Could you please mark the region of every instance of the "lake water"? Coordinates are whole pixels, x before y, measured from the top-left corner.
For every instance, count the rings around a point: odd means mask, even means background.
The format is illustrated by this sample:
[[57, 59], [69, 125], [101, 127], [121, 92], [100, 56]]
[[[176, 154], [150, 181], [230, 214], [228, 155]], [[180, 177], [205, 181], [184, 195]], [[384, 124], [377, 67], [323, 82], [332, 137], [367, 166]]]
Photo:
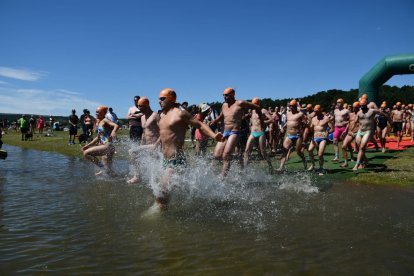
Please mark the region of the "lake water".
[[192, 166], [177, 179], [169, 210], [161, 215], [143, 216], [153, 202], [153, 192], [157, 186], [160, 167], [153, 162], [146, 164], [143, 183], [139, 185], [126, 185], [125, 178], [129, 170], [127, 161], [114, 161], [120, 176], [110, 180], [95, 177], [93, 165], [81, 159], [69, 158], [58, 154], [17, 148], [4, 145], [9, 154], [8, 160], [0, 160], [0, 274], [41, 274], [45, 272], [64, 274], [238, 274], [260, 275], [265, 274], [374, 274], [412, 275], [414, 271], [414, 190], [353, 185], [342, 183], [329, 183], [323, 178], [301, 173], [270, 177], [263, 172], [251, 169], [244, 173], [233, 171], [235, 178], [222, 182], [213, 175], [217, 168], [206, 161], [191, 161]]

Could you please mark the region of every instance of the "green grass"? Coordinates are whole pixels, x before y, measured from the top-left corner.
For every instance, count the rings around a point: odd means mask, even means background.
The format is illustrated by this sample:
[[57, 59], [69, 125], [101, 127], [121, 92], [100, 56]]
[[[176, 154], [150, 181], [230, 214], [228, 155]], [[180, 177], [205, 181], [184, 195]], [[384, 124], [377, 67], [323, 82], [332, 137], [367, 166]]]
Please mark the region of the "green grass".
[[[326, 182], [325, 183], [341, 181], [345, 181], [356, 184], [367, 185], [396, 186], [404, 188], [414, 188], [414, 172], [413, 168], [414, 156], [414, 148], [409, 148], [402, 151], [395, 151], [391, 150], [385, 153], [380, 152], [370, 149], [366, 152], [369, 162], [367, 168], [355, 172], [351, 170], [354, 163], [350, 161], [349, 168], [341, 168], [339, 162], [332, 162], [333, 154], [333, 145], [328, 145], [325, 155], [325, 168], [329, 172], [323, 176], [315, 175], [316, 181]], [[47, 136], [38, 134], [34, 134], [33, 141], [21, 141], [21, 133], [10, 131], [2, 137], [4, 143], [10, 145], [35, 150], [56, 152], [73, 157], [82, 157], [80, 144], [68, 145], [68, 140], [69, 136], [68, 132], [58, 131], [53, 132], [52, 136]], [[302, 161], [293, 153], [286, 166], [289, 172], [303, 170]], [[121, 129], [118, 133], [118, 139], [128, 139], [128, 130]], [[266, 165], [264, 161], [253, 161], [251, 165], [266, 169]], [[272, 157], [272, 163], [276, 169], [279, 165], [279, 156]], [[121, 150], [115, 159], [127, 159], [126, 153]], [[185, 151], [189, 152], [193, 151], [190, 141], [185, 143]], [[209, 142], [209, 146], [208, 150], [212, 153], [213, 145]], [[318, 162], [316, 156], [316, 167], [318, 167]], [[305, 154], [308, 159], [307, 153]]]

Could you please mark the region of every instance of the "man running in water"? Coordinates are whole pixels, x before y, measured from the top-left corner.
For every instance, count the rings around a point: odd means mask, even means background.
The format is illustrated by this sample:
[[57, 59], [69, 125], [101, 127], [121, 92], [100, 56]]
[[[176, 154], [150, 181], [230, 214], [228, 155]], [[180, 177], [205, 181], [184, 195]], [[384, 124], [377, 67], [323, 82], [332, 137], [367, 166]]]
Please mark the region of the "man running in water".
[[188, 111], [179, 108], [179, 106], [176, 102], [177, 95], [175, 91], [169, 87], [160, 92], [159, 98], [159, 102], [161, 109], [160, 119], [159, 122], [160, 136], [154, 147], [158, 144], [161, 144], [161, 150], [163, 154], [163, 166], [165, 170], [161, 182], [161, 187], [160, 191], [156, 196], [155, 208], [159, 210], [167, 209], [169, 200], [169, 194], [171, 187], [169, 182], [174, 173], [177, 173], [178, 169], [186, 166], [186, 160], [184, 154], [183, 147], [185, 139], [185, 135], [189, 125], [196, 127], [204, 134], [218, 141], [221, 141], [223, 137], [221, 133], [214, 133], [209, 127], [209, 126], [194, 118]]
[[296, 151], [298, 155], [301, 159], [303, 163], [305, 171], [307, 169], [307, 165], [306, 160], [302, 151], [303, 143], [303, 129], [305, 122], [305, 114], [298, 110], [297, 100], [291, 100], [289, 104], [290, 110], [286, 113], [287, 121], [282, 131], [286, 129], [287, 135], [283, 143], [282, 152], [283, 150], [282, 156], [280, 162], [280, 168], [276, 171], [282, 171], [286, 162], [287, 156], [294, 142], [296, 146]]
[[[141, 142], [142, 145], [152, 145], [156, 143], [159, 138], [160, 134], [159, 125], [159, 114], [151, 109], [149, 101], [147, 97], [141, 97], [138, 101], [137, 107], [141, 110], [142, 114], [141, 119], [141, 124], [143, 128], [143, 132]], [[137, 162], [133, 162], [134, 167], [134, 175], [131, 179], [126, 182], [129, 184], [136, 183], [140, 181], [139, 172], [139, 158], [145, 154], [152, 155], [148, 151], [145, 146], [142, 146], [137, 149], [130, 152]]]
[[390, 120], [390, 115], [386, 110], [386, 103], [382, 103], [380, 107], [380, 111], [386, 114], [386, 116], [378, 115], [377, 118], [377, 136], [379, 137], [382, 149], [382, 152], [385, 153], [386, 151], [386, 146], [385, 148], [386, 142], [386, 136], [388, 132], [388, 124]]
[[[244, 166], [247, 166], [249, 161], [249, 156], [253, 147], [253, 143], [257, 142], [258, 147], [262, 156], [268, 164], [270, 174], [274, 171], [269, 157], [266, 151], [266, 141], [265, 132], [263, 126], [262, 121], [267, 125], [271, 124], [273, 120], [267, 109], [262, 108], [261, 113], [262, 113], [262, 120], [259, 116], [256, 110], [252, 110], [250, 121], [250, 126], [251, 132], [248, 138], [246, 148], [244, 154]], [[252, 103], [259, 106], [262, 104], [259, 98], [253, 98]]]
[[362, 160], [366, 161], [365, 153], [367, 144], [371, 138], [373, 134], [373, 125], [375, 118], [376, 113], [380, 115], [386, 116], [386, 114], [376, 109], [372, 109], [368, 108], [368, 103], [366, 99], [361, 99], [360, 104], [361, 110], [357, 114], [358, 121], [360, 126], [356, 136], [356, 143], [358, 146], [359, 150], [356, 164], [353, 168], [354, 171], [365, 168], [365, 163]]
[[338, 99], [337, 102], [337, 107], [334, 111], [334, 116], [335, 126], [333, 144], [335, 153], [335, 157], [331, 160], [334, 161], [339, 161], [339, 141], [343, 140], [346, 134], [346, 130], [349, 120], [349, 115], [350, 111], [349, 110], [344, 108], [344, 103], [343, 99]]
[[308, 149], [310, 158], [312, 165], [308, 168], [309, 172], [315, 169], [315, 163], [313, 151], [316, 148], [318, 148], [319, 168], [319, 175], [323, 175], [325, 173], [323, 168], [324, 162], [324, 157], [323, 157], [326, 147], [328, 140], [328, 128], [332, 130], [331, 118], [325, 114], [323, 114], [320, 105], [315, 105], [313, 110], [315, 114], [311, 121], [310, 130], [313, 134], [313, 138], [311, 141]]
[[353, 149], [351, 144], [355, 139], [357, 132], [359, 128], [358, 118], [357, 115], [360, 110], [360, 103], [358, 102], [354, 102], [352, 106], [354, 111], [349, 114], [349, 124], [348, 124], [346, 132], [347, 134], [343, 142], [342, 149], [342, 151], [344, 162], [341, 166], [342, 167], [348, 167], [348, 159], [347, 150], [349, 150], [351, 155], [351, 160], [353, 160], [354, 159], [353, 154]]
[[244, 108], [256, 110], [256, 113], [264, 129], [265, 127], [260, 106], [243, 100], [235, 100], [235, 90], [232, 88], [226, 88], [223, 93], [225, 103], [222, 106], [221, 114], [213, 121], [211, 123], [212, 125], [224, 119], [224, 131], [223, 135], [224, 141], [217, 144], [214, 150], [214, 157], [217, 159], [222, 159], [223, 161], [222, 174], [221, 172], [222, 177], [226, 176], [230, 166], [230, 158], [237, 144], [244, 112]]
[[393, 128], [394, 136], [398, 137], [397, 138], [397, 147], [395, 148], [399, 149], [399, 145], [402, 137], [403, 131], [402, 133], [403, 127], [403, 122], [404, 110], [402, 110], [402, 106], [401, 102], [397, 102], [396, 105], [396, 109], [394, 109], [391, 113], [391, 119], [393, 123]]

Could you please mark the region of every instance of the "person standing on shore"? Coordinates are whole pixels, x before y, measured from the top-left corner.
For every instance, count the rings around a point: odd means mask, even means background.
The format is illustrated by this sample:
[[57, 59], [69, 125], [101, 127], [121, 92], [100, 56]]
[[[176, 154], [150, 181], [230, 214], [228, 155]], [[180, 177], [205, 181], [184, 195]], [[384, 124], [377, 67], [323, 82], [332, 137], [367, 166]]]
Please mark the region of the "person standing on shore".
[[36, 118], [35, 120], [34, 115], [31, 115], [30, 119], [29, 120], [29, 126], [30, 128], [29, 133], [35, 134], [36, 124]]
[[143, 115], [141, 111], [138, 107], [138, 102], [140, 98], [140, 96], [135, 96], [134, 99], [134, 106], [130, 107], [127, 115], [128, 123], [129, 121], [130, 137], [131, 141], [136, 142], [140, 142], [142, 137], [143, 129], [142, 127], [141, 118]]
[[113, 113], [113, 108], [111, 107], [109, 107], [108, 112], [106, 115], [106, 118], [117, 124], [118, 124], [118, 117], [116, 113], [114, 111]]
[[49, 131], [52, 132], [53, 132], [54, 124], [55, 120], [53, 116], [51, 115], [50, 114], [49, 121], [49, 128], [50, 126]]
[[43, 134], [43, 130], [45, 126], [45, 124], [43, 116], [40, 116], [38, 120], [37, 126], [39, 134]]
[[69, 117], [69, 140], [68, 145], [74, 145], [75, 143], [75, 137], [77, 134], [77, 126], [79, 122], [79, 119], [77, 115], [76, 114], [76, 110], [74, 109], [73, 108], [72, 113]]
[[20, 128], [21, 134], [21, 139], [22, 141], [26, 140], [26, 137], [25, 137], [29, 129], [29, 122], [26, 117], [26, 115], [22, 115], [22, 117], [18, 120], [18, 124]]

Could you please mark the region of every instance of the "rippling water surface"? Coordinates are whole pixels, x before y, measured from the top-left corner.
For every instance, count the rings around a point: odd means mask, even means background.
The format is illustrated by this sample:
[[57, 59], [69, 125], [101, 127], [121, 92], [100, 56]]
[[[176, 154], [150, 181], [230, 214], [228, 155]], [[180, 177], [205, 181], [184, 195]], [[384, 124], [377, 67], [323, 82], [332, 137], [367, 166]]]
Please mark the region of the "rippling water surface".
[[391, 188], [372, 187], [326, 182], [305, 173], [270, 177], [256, 169], [240, 172], [234, 167], [233, 178], [223, 182], [215, 177], [216, 168], [206, 161], [189, 160], [192, 165], [178, 178], [174, 179], [174, 189], [170, 209], [161, 215], [143, 216], [152, 203], [161, 169], [160, 162], [144, 160], [143, 183], [139, 185], [127, 185], [125, 181], [129, 168], [127, 161], [116, 161], [115, 165], [120, 176], [110, 180], [94, 177], [94, 167], [83, 160], [70, 158], [58, 154], [19, 149], [5, 145], [9, 158], [0, 162], [0, 274], [53, 272], [58, 273], [108, 273], [205, 274], [209, 273], [286, 274], [307, 273], [322, 274], [414, 274], [414, 191]]

